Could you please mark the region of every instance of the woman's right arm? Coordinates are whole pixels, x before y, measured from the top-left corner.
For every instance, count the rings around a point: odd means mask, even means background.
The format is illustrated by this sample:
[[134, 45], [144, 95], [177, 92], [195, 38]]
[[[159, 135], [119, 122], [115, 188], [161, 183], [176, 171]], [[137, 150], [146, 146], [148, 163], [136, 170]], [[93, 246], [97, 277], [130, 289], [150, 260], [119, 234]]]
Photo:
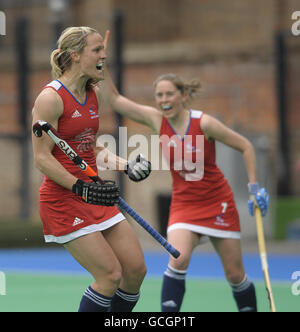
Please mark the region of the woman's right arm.
[[124, 116], [129, 118], [134, 121], [145, 125], [152, 129], [153, 132], [159, 133], [162, 117], [161, 113], [157, 109], [153, 107], [140, 104], [133, 101], [119, 94], [112, 80], [107, 68], [105, 68], [105, 80], [100, 83], [99, 90], [100, 96], [117, 112]]
[[[58, 184], [66, 188], [71, 190], [73, 185], [78, 179], [68, 172], [56, 159], [51, 153], [54, 146], [54, 143], [48, 135], [44, 134], [39, 139], [32, 134], [32, 138], [33, 150], [35, 166], [45, 175]], [[44, 89], [36, 99], [32, 113], [32, 124], [39, 120], [43, 120], [51, 124], [56, 130], [58, 125], [58, 120], [63, 111], [63, 105], [62, 101], [55, 91], [48, 89]]]

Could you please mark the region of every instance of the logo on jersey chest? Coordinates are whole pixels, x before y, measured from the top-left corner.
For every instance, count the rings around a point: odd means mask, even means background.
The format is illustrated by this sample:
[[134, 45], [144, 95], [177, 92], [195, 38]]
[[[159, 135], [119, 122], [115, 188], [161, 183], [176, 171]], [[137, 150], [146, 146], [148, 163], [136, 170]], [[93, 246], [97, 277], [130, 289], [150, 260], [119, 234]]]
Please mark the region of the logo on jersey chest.
[[77, 109], [73, 112], [72, 117], [73, 119], [76, 118], [83, 116], [82, 115]]
[[99, 118], [99, 116], [98, 111], [94, 105], [92, 105], [89, 109], [90, 118], [92, 119]]
[[[94, 119], [99, 118], [99, 116], [97, 108], [93, 105], [91, 106], [90, 106], [88, 111], [89, 113], [90, 119]], [[73, 119], [79, 118], [83, 116], [84, 110], [79, 111], [77, 108], [72, 114], [71, 117]]]

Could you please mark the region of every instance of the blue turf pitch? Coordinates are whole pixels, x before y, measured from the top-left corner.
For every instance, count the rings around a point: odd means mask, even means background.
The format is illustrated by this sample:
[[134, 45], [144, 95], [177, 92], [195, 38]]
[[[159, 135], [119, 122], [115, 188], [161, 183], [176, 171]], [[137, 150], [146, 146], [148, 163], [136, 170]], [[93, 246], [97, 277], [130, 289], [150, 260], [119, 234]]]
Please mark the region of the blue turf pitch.
[[[0, 249], [0, 271], [40, 272], [53, 273], [77, 273], [82, 274], [86, 272], [70, 255], [64, 248], [60, 249]], [[189, 277], [206, 278], [224, 278], [223, 270], [218, 257], [215, 253], [195, 253], [192, 257], [188, 272]], [[291, 281], [291, 277], [294, 271], [300, 271], [300, 255], [280, 254], [269, 254], [268, 259], [270, 276], [272, 280], [283, 281]], [[163, 252], [145, 252], [145, 258], [149, 276], [161, 276], [166, 268], [168, 261], [168, 254]], [[259, 254], [249, 254], [245, 253], [243, 257], [246, 270], [250, 278], [258, 280], [263, 278]]]
[[[77, 311], [79, 302], [83, 292], [92, 279], [90, 275], [72, 258], [66, 250], [62, 249], [14, 249], [10, 250], [0, 249], [0, 269], [6, 277], [7, 296], [0, 296], [0, 312], [12, 312], [25, 311], [32, 312]], [[195, 253], [192, 258], [188, 272], [185, 298], [182, 308], [182, 312], [203, 312], [222, 311], [235, 312], [236, 308], [229, 285], [225, 280], [223, 270], [216, 254], [212, 253]], [[298, 313], [300, 306], [300, 296], [293, 295], [291, 289], [294, 282], [291, 278], [294, 271], [300, 271], [300, 255], [270, 254], [268, 258], [269, 262], [269, 269], [277, 310], [281, 312], [293, 311]], [[146, 252], [145, 256], [148, 272], [141, 289], [143, 295], [135, 309], [138, 312], [160, 312], [160, 296], [162, 277], [168, 262], [168, 253], [162, 252]], [[260, 259], [257, 254], [244, 254], [244, 261], [247, 273], [251, 280], [255, 281], [259, 311], [265, 312], [270, 311], [262, 274]]]

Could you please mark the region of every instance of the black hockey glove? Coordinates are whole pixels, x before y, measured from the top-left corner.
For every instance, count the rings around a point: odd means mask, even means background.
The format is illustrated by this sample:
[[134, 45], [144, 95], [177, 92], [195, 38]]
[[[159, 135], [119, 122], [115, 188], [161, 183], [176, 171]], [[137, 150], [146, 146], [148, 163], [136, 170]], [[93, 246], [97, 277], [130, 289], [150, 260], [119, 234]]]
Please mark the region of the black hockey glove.
[[81, 197], [83, 201], [90, 204], [106, 206], [113, 206], [119, 202], [119, 197], [120, 193], [119, 188], [114, 181], [105, 181], [104, 185], [99, 182], [85, 182], [79, 179], [78, 179], [76, 183], [72, 186], [72, 192]]
[[146, 160], [142, 154], [139, 154], [136, 158], [135, 160], [129, 161], [128, 162], [125, 169], [125, 173], [128, 175], [131, 180], [136, 182], [141, 181], [145, 179], [150, 175], [151, 169], [151, 164], [147, 159]]

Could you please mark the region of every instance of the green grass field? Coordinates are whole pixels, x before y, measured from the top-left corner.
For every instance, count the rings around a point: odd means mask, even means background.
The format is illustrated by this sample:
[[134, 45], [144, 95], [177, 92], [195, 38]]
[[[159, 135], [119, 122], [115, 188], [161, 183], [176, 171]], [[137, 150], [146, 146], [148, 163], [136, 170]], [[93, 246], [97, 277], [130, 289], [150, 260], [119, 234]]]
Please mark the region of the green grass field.
[[[88, 276], [81, 275], [69, 276], [71, 275], [44, 274], [6, 273], [6, 295], [0, 295], [0, 312], [76, 312], [82, 295], [85, 289], [92, 281]], [[231, 294], [231, 290], [227, 283], [223, 280], [187, 279], [186, 292], [181, 312], [232, 312], [237, 311], [233, 298]], [[160, 312], [160, 299], [161, 279], [157, 278], [147, 277], [144, 282], [141, 293], [141, 298], [134, 311], [139, 312]], [[300, 296], [294, 296], [291, 292], [291, 283], [277, 282], [272, 283], [275, 301], [278, 312], [300, 312]], [[269, 311], [269, 307], [265, 287], [263, 282], [255, 282], [256, 287], [259, 311], [265, 312]]]

